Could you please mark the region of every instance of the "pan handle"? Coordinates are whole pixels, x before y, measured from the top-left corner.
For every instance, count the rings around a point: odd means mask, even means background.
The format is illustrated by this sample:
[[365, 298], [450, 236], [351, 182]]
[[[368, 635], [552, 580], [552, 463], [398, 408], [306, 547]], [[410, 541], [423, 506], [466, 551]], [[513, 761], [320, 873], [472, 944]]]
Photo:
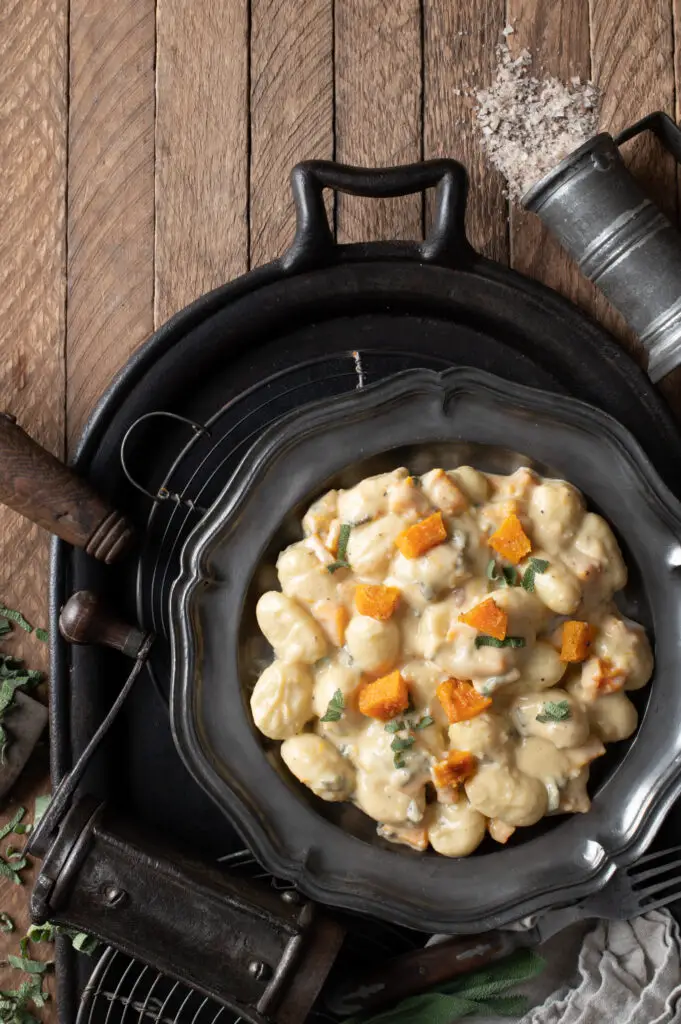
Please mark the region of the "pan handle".
[[297, 217], [296, 232], [293, 243], [280, 260], [285, 270], [298, 272], [333, 263], [343, 249], [335, 244], [323, 199], [323, 190], [327, 188], [353, 195], [374, 198], [396, 197], [420, 192], [428, 188], [437, 188], [433, 223], [423, 243], [412, 243], [408, 251], [415, 252], [417, 259], [449, 266], [468, 262], [475, 254], [465, 234], [465, 211], [469, 178], [463, 165], [453, 159], [438, 159], [391, 168], [363, 168], [327, 161], [305, 161], [292, 168], [291, 181]]
[[0, 502], [12, 508], [21, 515], [106, 564], [111, 564], [127, 551], [133, 540], [132, 528], [123, 517], [98, 496], [91, 486], [32, 439], [16, 422], [15, 417], [0, 412]]

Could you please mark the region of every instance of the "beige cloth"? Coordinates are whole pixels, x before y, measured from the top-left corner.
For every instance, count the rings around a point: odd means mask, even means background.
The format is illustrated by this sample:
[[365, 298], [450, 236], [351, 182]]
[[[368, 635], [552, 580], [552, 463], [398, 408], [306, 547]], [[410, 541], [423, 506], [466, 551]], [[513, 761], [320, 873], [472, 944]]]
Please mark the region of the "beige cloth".
[[[574, 926], [555, 936], [537, 951], [547, 959], [547, 967], [541, 975], [516, 990], [528, 996], [535, 1007], [519, 1020], [519, 1024], [681, 1024], [681, 933], [677, 922], [667, 910], [651, 912], [630, 922], [597, 921]], [[476, 1017], [477, 1024], [502, 1024], [502, 1018]]]

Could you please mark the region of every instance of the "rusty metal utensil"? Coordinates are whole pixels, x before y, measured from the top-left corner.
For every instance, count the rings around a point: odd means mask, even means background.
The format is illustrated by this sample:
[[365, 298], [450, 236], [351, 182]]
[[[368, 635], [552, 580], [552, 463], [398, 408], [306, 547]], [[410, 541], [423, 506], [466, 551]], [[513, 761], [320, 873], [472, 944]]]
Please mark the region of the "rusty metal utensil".
[[648, 374], [655, 383], [681, 363], [681, 233], [648, 197], [627, 168], [619, 152], [619, 146], [645, 131], [652, 131], [677, 161], [681, 163], [681, 130], [667, 114], [659, 111], [647, 116], [615, 137], [605, 133], [598, 134], [567, 157], [523, 196], [521, 205], [537, 214], [577, 263], [583, 274], [597, 285], [637, 333], [648, 356]]

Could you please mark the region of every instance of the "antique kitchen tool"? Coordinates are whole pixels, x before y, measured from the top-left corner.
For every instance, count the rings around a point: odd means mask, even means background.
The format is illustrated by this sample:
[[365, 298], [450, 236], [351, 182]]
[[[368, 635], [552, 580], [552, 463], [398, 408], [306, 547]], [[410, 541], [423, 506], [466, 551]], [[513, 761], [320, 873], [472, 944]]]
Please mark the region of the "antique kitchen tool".
[[649, 198], [625, 166], [617, 147], [646, 130], [652, 131], [677, 161], [681, 162], [681, 130], [667, 114], [656, 111], [614, 137], [602, 132], [573, 152], [523, 196], [522, 204], [540, 217], [578, 264], [582, 273], [597, 285], [637, 333], [648, 355], [648, 373], [656, 383], [681, 362], [681, 233]]

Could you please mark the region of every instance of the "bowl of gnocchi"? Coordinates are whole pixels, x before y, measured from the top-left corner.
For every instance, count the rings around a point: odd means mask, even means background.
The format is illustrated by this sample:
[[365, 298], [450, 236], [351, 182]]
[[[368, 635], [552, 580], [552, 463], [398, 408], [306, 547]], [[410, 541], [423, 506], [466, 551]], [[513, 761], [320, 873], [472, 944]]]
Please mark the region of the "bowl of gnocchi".
[[627, 569], [613, 532], [603, 517], [588, 510], [582, 494], [566, 480], [546, 479], [525, 466], [503, 476], [464, 465], [448, 470], [438, 467], [416, 476], [404, 467], [366, 478], [348, 489], [328, 490], [302, 516], [301, 539], [283, 549], [275, 564], [280, 589], [265, 591], [256, 604], [257, 625], [272, 648], [272, 661], [260, 674], [249, 698], [253, 722], [265, 737], [280, 742], [279, 755], [291, 773], [323, 801], [350, 801], [375, 821], [378, 835], [392, 842], [454, 858], [471, 854], [487, 835], [504, 845], [518, 829], [536, 824], [544, 815], [589, 812], [589, 765], [606, 752], [606, 744], [630, 738], [639, 718], [628, 694], [647, 685], [654, 662], [645, 629], [621, 614], [613, 598], [627, 583]]
[[314, 898], [423, 929], [456, 932], [481, 930], [592, 893], [647, 846], [681, 786], [681, 705], [677, 693], [681, 615], [681, 511], [634, 439], [614, 419], [578, 401], [510, 384], [478, 371], [462, 369], [445, 372], [410, 371], [323, 405], [312, 403], [260, 437], [186, 544], [171, 600], [173, 671], [171, 714], [174, 738], [188, 769], [242, 832], [260, 861]]

